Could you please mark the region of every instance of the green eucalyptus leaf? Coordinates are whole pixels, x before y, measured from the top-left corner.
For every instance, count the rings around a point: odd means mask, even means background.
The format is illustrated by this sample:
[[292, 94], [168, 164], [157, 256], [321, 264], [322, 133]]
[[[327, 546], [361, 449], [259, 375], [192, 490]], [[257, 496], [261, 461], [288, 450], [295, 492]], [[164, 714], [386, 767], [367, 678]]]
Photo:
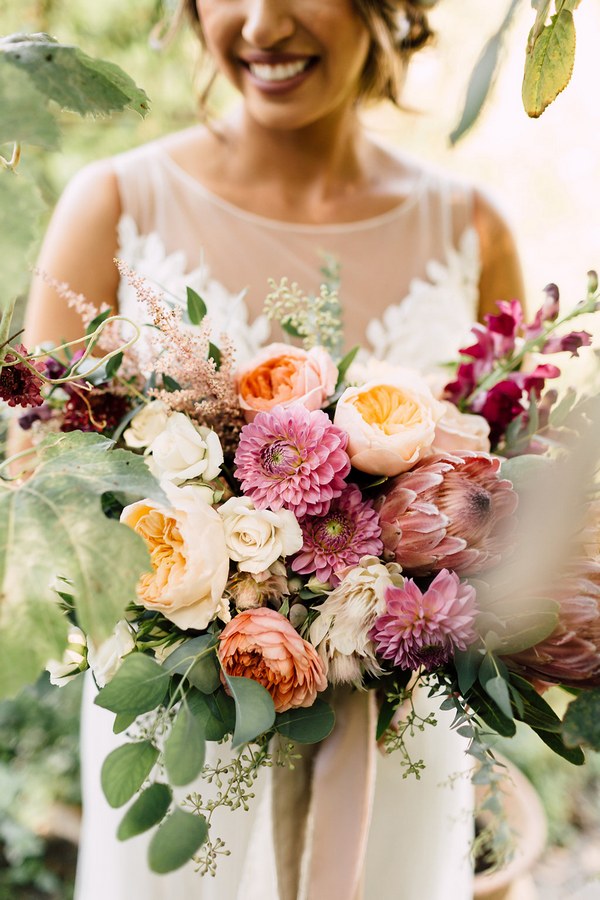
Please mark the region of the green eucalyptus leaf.
[[337, 367], [338, 369], [338, 376], [336, 384], [336, 390], [340, 388], [344, 381], [347, 372], [357, 355], [360, 349], [360, 346], [355, 346], [344, 356]]
[[581, 747], [571, 747], [566, 744], [561, 735], [546, 730], [538, 729], [533, 729], [542, 741], [555, 753], [574, 765], [583, 765], [585, 762], [585, 756]]
[[513, 715], [508, 684], [500, 674], [485, 682], [484, 689], [494, 701], [505, 716], [510, 719]]
[[233, 699], [226, 694], [224, 690], [220, 689], [211, 695], [206, 695], [199, 691], [194, 690], [187, 692], [186, 699], [190, 710], [199, 722], [206, 740], [213, 741], [219, 741], [227, 735], [232, 733], [235, 727], [235, 705]]
[[123, 361], [123, 353], [119, 352], [112, 357], [108, 360], [105, 367], [106, 377], [107, 380], [111, 380], [117, 373]]
[[498, 706], [476, 681], [469, 691], [465, 699], [472, 708], [482, 720], [498, 734], [504, 737], [511, 737], [515, 735], [516, 731], [516, 726], [514, 720], [505, 716]]
[[122, 733], [128, 729], [135, 721], [138, 715], [134, 713], [116, 713], [113, 725], [113, 733], [118, 734]]
[[571, 10], [567, 8], [569, 4], [565, 4], [557, 15], [552, 16], [549, 24], [544, 27], [527, 51], [522, 93], [524, 107], [529, 117], [538, 118], [570, 81], [574, 64], [576, 44], [575, 26]]
[[150, 741], [140, 741], [123, 745], [112, 751], [104, 761], [101, 772], [101, 782], [103, 791], [110, 806], [117, 808], [125, 804], [140, 788], [149, 775], [159, 756], [159, 752]]
[[11, 35], [0, 40], [0, 70], [25, 74], [36, 90], [48, 101], [53, 100], [60, 108], [84, 115], [107, 115], [130, 107], [144, 117], [148, 113], [149, 103], [146, 95], [125, 72], [112, 63], [90, 57], [78, 47], [60, 44], [56, 40], [45, 34]]
[[278, 714], [275, 721], [275, 727], [279, 733], [298, 743], [305, 744], [316, 743], [324, 739], [332, 732], [335, 722], [335, 714], [330, 705], [320, 699], [316, 699], [312, 707], [294, 709]]
[[173, 785], [180, 786], [186, 785], [195, 779], [202, 769], [205, 757], [205, 740], [202, 726], [184, 702], [177, 715], [170, 732], [165, 742], [163, 757], [170, 781]]
[[127, 811], [120, 823], [117, 832], [118, 840], [123, 841], [142, 833], [160, 822], [166, 814], [171, 803], [173, 793], [167, 785], [159, 783], [154, 783], [144, 790]]
[[166, 659], [163, 668], [170, 673], [176, 673], [183, 676], [195, 687], [207, 694], [211, 694], [220, 686], [220, 669], [217, 658], [216, 651], [218, 640], [214, 635], [206, 634], [187, 641], [176, 648]]
[[520, 0], [512, 0], [508, 10], [497, 32], [488, 40], [479, 57], [472, 72], [468, 85], [466, 98], [459, 121], [450, 135], [450, 141], [453, 145], [469, 131], [479, 116], [492, 88], [499, 68], [500, 54], [509, 27], [514, 13], [520, 4]]
[[164, 373], [162, 375], [163, 388], [169, 392], [173, 392], [181, 390], [181, 386], [174, 378]]
[[482, 654], [472, 649], [468, 649], [464, 651], [455, 651], [453, 659], [455, 668], [456, 669], [459, 688], [463, 695], [470, 689], [477, 679], [480, 666], [483, 659]]
[[397, 708], [397, 704], [392, 703], [386, 695], [380, 706], [376, 730], [376, 740], [379, 741], [384, 735], [390, 726]]
[[561, 729], [561, 720], [550, 706], [528, 681], [515, 673], [510, 673], [510, 680], [512, 687], [517, 691], [523, 706], [517, 717], [535, 730], [541, 730], [559, 733]]
[[149, 848], [148, 857], [150, 869], [154, 872], [160, 874], [165, 874], [179, 868], [191, 859], [206, 839], [208, 834], [208, 827], [204, 817], [193, 813], [188, 812], [176, 807], [171, 815], [167, 817], [153, 836]]
[[156, 708], [163, 700], [169, 685], [170, 677], [158, 663], [146, 655], [134, 652], [127, 656], [111, 681], [101, 689], [94, 700], [95, 704], [118, 714], [138, 715]]
[[600, 750], [600, 688], [581, 693], [576, 699], [569, 704], [563, 722], [563, 735], [565, 743], [570, 747], [575, 747], [581, 744], [588, 746], [597, 751]]
[[235, 702], [236, 718], [232, 744], [234, 748], [238, 747], [252, 740], [271, 729], [275, 721], [275, 710], [272, 698], [267, 690], [260, 684], [250, 678], [231, 676], [226, 676], [226, 680]]
[[103, 515], [101, 497], [107, 492], [134, 492], [137, 496], [163, 498], [162, 491], [141, 457], [128, 451], [112, 449], [112, 442], [97, 434], [74, 432], [47, 437], [38, 448], [40, 463], [34, 475], [16, 488], [0, 490], [0, 697], [16, 693], [23, 685], [34, 680], [49, 659], [60, 659], [65, 646], [68, 623], [57, 603], [54, 587], [60, 577], [70, 582], [78, 623], [97, 645], [109, 637], [128, 603], [136, 600], [136, 588], [140, 575], [150, 568], [149, 554], [143, 540], [133, 530]]
[[187, 311], [190, 322], [195, 325], [199, 325], [207, 314], [207, 308], [203, 299], [191, 288], [187, 286]]
[[218, 371], [221, 365], [221, 352], [218, 346], [211, 342], [209, 342], [208, 359], [212, 359], [214, 361], [215, 367]]

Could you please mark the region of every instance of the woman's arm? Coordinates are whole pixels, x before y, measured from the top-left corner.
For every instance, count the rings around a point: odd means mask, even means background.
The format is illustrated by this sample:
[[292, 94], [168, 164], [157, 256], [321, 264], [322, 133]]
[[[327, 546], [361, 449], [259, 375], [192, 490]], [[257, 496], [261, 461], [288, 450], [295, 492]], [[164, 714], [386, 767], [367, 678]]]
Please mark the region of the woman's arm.
[[[69, 184], [55, 210], [42, 247], [37, 267], [58, 281], [66, 282], [70, 289], [85, 296], [87, 300], [97, 305], [106, 302], [116, 309], [116, 298], [119, 278], [113, 260], [117, 250], [117, 226], [121, 212], [117, 180], [109, 162], [99, 162], [86, 167]], [[57, 343], [74, 339], [82, 335], [82, 325], [80, 317], [51, 286], [38, 276], [34, 276], [26, 312], [24, 344], [30, 348], [46, 340]]]
[[479, 235], [482, 266], [479, 286], [480, 294], [478, 317], [482, 321], [485, 314], [497, 312], [496, 301], [518, 299], [525, 302], [522, 272], [513, 236], [504, 219], [492, 202], [480, 192], [476, 192], [474, 211], [475, 226]]

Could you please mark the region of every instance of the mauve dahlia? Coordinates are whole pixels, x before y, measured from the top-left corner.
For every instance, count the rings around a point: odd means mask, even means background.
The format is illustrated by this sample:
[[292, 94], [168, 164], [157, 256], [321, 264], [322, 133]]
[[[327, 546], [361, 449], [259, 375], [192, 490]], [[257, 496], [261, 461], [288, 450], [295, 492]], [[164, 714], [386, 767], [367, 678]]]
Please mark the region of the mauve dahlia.
[[385, 559], [395, 559], [404, 570], [416, 575], [427, 575], [447, 567], [463, 575], [479, 572], [495, 564], [506, 547], [511, 514], [516, 509], [517, 497], [510, 481], [499, 477], [500, 460], [485, 453], [461, 452], [454, 454], [442, 454], [430, 457], [417, 464], [412, 470], [397, 477], [376, 503], [380, 518]]
[[547, 595], [559, 604], [557, 627], [549, 636], [535, 646], [520, 653], [505, 657], [506, 662], [530, 679], [584, 688], [600, 686], [600, 560], [582, 560], [572, 566], [568, 574], [556, 581]]
[[235, 475], [241, 482], [243, 493], [252, 499], [256, 508], [291, 509], [298, 518], [307, 515], [321, 515], [327, 512], [333, 499], [340, 496], [345, 486], [344, 478], [350, 470], [350, 461], [346, 451], [347, 435], [333, 424], [326, 414], [320, 410], [310, 411], [301, 405], [286, 408], [278, 407], [269, 412], [259, 412], [252, 423], [245, 425], [241, 431], [239, 444], [235, 457]]
[[[44, 402], [40, 390], [44, 383], [29, 367], [18, 361], [14, 353], [7, 352], [4, 358], [0, 360], [3, 364], [0, 368], [0, 398], [8, 403], [12, 407], [19, 405], [26, 408], [39, 406]], [[45, 372], [46, 364], [31, 359], [30, 364], [40, 375]], [[27, 357], [28, 351], [21, 343], [14, 348], [22, 357]]]
[[364, 556], [379, 556], [383, 549], [379, 519], [371, 501], [363, 500], [360, 490], [355, 485], [347, 485], [340, 496], [333, 501], [327, 513], [321, 516], [307, 516], [300, 521], [304, 539], [303, 547], [292, 561], [292, 569], [301, 574], [315, 573], [320, 582], [339, 583], [340, 579], [337, 573], [349, 566], [353, 566]]
[[421, 667], [429, 671], [447, 662], [451, 657], [455, 649], [464, 650], [476, 639], [474, 620], [477, 611], [475, 601], [475, 589], [467, 584], [462, 584], [456, 574], [444, 569], [436, 577], [424, 594], [411, 579], [405, 581], [403, 587], [388, 587], [385, 593], [387, 611], [376, 619], [371, 635], [379, 655], [403, 669], [415, 670]]

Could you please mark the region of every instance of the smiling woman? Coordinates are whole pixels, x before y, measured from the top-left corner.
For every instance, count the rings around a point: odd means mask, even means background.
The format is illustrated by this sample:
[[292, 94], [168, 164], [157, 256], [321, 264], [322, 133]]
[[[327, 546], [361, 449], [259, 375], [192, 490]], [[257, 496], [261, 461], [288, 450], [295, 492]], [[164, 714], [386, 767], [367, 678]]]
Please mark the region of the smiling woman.
[[[112, 264], [116, 255], [177, 299], [189, 284], [203, 297], [216, 337], [225, 330], [235, 343], [248, 406], [254, 409], [277, 392], [263, 389], [263, 371], [249, 379], [246, 364], [267, 340], [269, 326], [261, 314], [268, 278], [288, 277], [319, 297], [323, 251], [338, 263], [346, 343], [365, 345], [364, 365], [401, 364], [427, 370], [455, 355], [474, 318], [493, 306], [495, 299], [522, 294], [519, 270], [510, 233], [494, 209], [473, 186], [452, 180], [377, 142], [363, 128], [359, 115], [363, 102], [388, 99], [398, 102], [409, 57], [430, 39], [425, 0], [186, 0], [183, 4], [217, 69], [239, 92], [238, 106], [209, 128], [200, 125], [88, 167], [74, 180], [57, 208], [41, 254], [40, 268], [97, 303], [108, 300], [134, 321], [144, 322], [146, 314]], [[120, 814], [108, 808], [99, 790], [99, 764], [113, 746], [110, 717], [91, 703], [91, 683], [83, 724], [85, 815], [77, 897], [82, 900], [160, 900], [167, 897], [228, 900], [471, 900], [472, 880], [468, 856], [472, 830], [472, 800], [464, 742], [432, 699], [419, 694], [416, 705], [422, 721], [439, 720], [437, 728], [417, 729], [408, 744], [413, 761], [426, 763], [420, 781], [405, 779], [402, 764], [377, 752], [373, 693], [335, 688], [337, 729], [311, 757], [303, 754], [293, 771], [266, 770], [258, 782], [256, 804], [248, 815], [216, 817], [215, 827], [233, 853], [220, 859], [215, 879], [200, 880], [191, 866], [164, 877], [146, 874], [144, 837], [122, 846], [113, 837]], [[374, 511], [348, 492], [337, 502], [333, 517], [312, 535], [314, 557], [329, 558], [343, 538], [343, 552], [370, 554]], [[27, 344], [79, 335], [81, 323], [44, 281], [33, 285], [28, 315]], [[278, 351], [277, 391], [330, 394], [330, 377], [313, 357], [301, 364]], [[318, 476], [329, 482], [336, 476], [335, 459], [317, 453], [299, 422], [296, 449], [319, 461]], [[337, 448], [336, 428], [322, 411], [323, 431]]]

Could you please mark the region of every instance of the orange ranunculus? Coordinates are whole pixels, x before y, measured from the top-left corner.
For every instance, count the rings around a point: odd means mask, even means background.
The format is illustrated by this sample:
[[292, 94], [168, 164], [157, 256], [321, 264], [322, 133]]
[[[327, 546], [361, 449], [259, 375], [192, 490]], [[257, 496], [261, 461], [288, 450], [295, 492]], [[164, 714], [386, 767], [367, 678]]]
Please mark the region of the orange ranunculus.
[[383, 378], [374, 379], [360, 386], [346, 389], [338, 401], [334, 424], [347, 433], [349, 438], [347, 451], [353, 467], [371, 474], [394, 476], [410, 469], [429, 451], [433, 443], [437, 421], [441, 418], [444, 407], [435, 398], [424, 380], [415, 371], [404, 369], [396, 369]]
[[219, 658], [225, 672], [232, 676], [249, 677], [263, 685], [271, 693], [277, 713], [300, 707], [310, 707], [315, 701], [317, 692], [325, 690], [327, 682], [324, 666], [314, 647], [300, 637], [288, 620], [281, 614], [269, 608], [263, 607], [246, 610], [234, 617], [223, 630], [220, 636]]
[[308, 351], [281, 343], [274, 343], [264, 348], [250, 363], [238, 370], [236, 380], [241, 407], [247, 421], [251, 422], [259, 411], [267, 411], [277, 405], [286, 407], [300, 403], [310, 410], [320, 409], [335, 389], [338, 371], [329, 354], [319, 346]]

